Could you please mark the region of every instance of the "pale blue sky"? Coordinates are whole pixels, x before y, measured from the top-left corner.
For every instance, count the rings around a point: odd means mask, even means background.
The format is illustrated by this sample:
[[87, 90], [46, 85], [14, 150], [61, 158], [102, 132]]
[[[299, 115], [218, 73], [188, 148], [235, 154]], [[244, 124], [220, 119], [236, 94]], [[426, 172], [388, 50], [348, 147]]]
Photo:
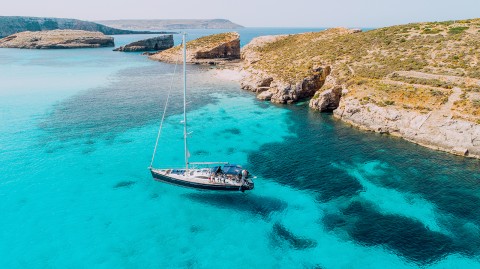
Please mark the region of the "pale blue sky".
[[265, 0], [241, 0], [233, 1], [211, 0], [127, 0], [40, 0], [4, 1], [0, 7], [0, 15], [39, 16], [75, 18], [89, 20], [114, 19], [135, 19], [198, 18], [202, 19], [213, 18], [226, 18], [245, 26], [284, 27], [331, 27], [336, 26], [359, 27], [375, 27], [399, 24], [411, 22], [437, 21], [480, 17], [480, 0], [400, 0], [396, 1], [368, 0]]

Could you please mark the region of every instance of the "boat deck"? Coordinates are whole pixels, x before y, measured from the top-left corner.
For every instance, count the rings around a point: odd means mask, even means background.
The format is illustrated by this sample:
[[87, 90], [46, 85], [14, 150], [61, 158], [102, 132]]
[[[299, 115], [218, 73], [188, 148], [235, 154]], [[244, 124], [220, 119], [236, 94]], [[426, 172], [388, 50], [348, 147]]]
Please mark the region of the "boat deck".
[[206, 185], [217, 186], [226, 186], [239, 187], [243, 185], [243, 180], [237, 177], [232, 176], [223, 174], [216, 175], [211, 172], [210, 169], [194, 169], [190, 170], [187, 176], [184, 169], [152, 169], [152, 172], [156, 173], [163, 176], [178, 180], [194, 183]]

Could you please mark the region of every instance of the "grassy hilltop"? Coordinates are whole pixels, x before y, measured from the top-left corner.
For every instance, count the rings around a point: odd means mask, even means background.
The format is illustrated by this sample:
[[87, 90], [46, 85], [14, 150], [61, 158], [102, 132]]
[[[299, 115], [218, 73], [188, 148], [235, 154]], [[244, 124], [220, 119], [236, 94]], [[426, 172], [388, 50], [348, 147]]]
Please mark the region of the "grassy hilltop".
[[424, 23], [417, 23], [383, 28], [365, 32], [357, 33], [341, 28], [330, 29], [322, 32], [289, 35], [253, 49], [259, 55], [258, 60], [249, 65], [255, 69], [265, 71], [283, 81], [293, 83], [304, 77], [311, 75], [315, 66], [332, 65], [332, 77], [336, 79], [336, 84], [344, 84], [349, 91], [347, 96], [357, 98], [365, 103], [373, 103], [380, 106], [396, 106], [403, 109], [420, 111], [424, 113], [437, 109], [446, 103], [455, 91], [461, 91], [451, 108], [456, 117], [480, 123], [480, 70], [478, 66], [480, 55], [480, 19]]

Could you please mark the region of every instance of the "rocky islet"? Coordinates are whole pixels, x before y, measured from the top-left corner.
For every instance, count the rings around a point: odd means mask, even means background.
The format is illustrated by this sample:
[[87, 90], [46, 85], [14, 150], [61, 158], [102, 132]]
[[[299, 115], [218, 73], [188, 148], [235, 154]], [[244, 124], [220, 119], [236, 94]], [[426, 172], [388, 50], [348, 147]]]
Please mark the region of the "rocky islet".
[[99, 32], [92, 32], [80, 30], [50, 30], [52, 31], [25, 32], [17, 33], [6, 37], [0, 40], [0, 48], [11, 48], [34, 49], [57, 49], [80, 48], [89, 48], [110, 47], [114, 47], [114, 38], [103, 34]]
[[[186, 58], [187, 63], [196, 64], [221, 64], [240, 59], [240, 34], [234, 32], [217, 34], [199, 38], [186, 43], [188, 48]], [[181, 60], [182, 55], [181, 52], [181, 45], [159, 52], [148, 57], [153, 60], [174, 63]]]

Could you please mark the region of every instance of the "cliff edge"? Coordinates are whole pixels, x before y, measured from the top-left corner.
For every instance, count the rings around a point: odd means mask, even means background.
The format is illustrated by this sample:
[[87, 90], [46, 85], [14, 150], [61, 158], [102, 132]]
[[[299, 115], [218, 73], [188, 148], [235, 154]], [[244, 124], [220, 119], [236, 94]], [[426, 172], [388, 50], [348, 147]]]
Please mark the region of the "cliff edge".
[[323, 87], [332, 70], [331, 65], [327, 62], [317, 55], [316, 51], [322, 50], [323, 43], [332, 38], [340, 36], [349, 36], [359, 31], [342, 28], [335, 28], [316, 33], [309, 33], [293, 35], [267, 36], [259, 37], [254, 39], [242, 49], [243, 68], [242, 69], [244, 78], [241, 83], [243, 89], [249, 90], [258, 94], [256, 97], [262, 100], [270, 100], [275, 103], [291, 103], [314, 96], [317, 91]]
[[[238, 33], [234, 32], [230, 32], [226, 33], [222, 33], [203, 37], [187, 42], [187, 55], [186, 59], [188, 63], [201, 64], [217, 64], [238, 59], [240, 59], [240, 37]], [[148, 57], [151, 59], [159, 61], [174, 63], [172, 62], [182, 61], [182, 45], [179, 45], [170, 49], [159, 52]]]
[[318, 32], [284, 36], [262, 37], [253, 41], [241, 52], [244, 62], [242, 87], [256, 92], [259, 99], [269, 99], [278, 103], [291, 103], [311, 96], [310, 105], [312, 109], [322, 111], [334, 111], [335, 117], [366, 130], [395, 135], [424, 146], [464, 156], [480, 157], [480, 73], [478, 66], [480, 59], [480, 19], [426, 23], [418, 23], [389, 27], [363, 32], [339, 28]]

